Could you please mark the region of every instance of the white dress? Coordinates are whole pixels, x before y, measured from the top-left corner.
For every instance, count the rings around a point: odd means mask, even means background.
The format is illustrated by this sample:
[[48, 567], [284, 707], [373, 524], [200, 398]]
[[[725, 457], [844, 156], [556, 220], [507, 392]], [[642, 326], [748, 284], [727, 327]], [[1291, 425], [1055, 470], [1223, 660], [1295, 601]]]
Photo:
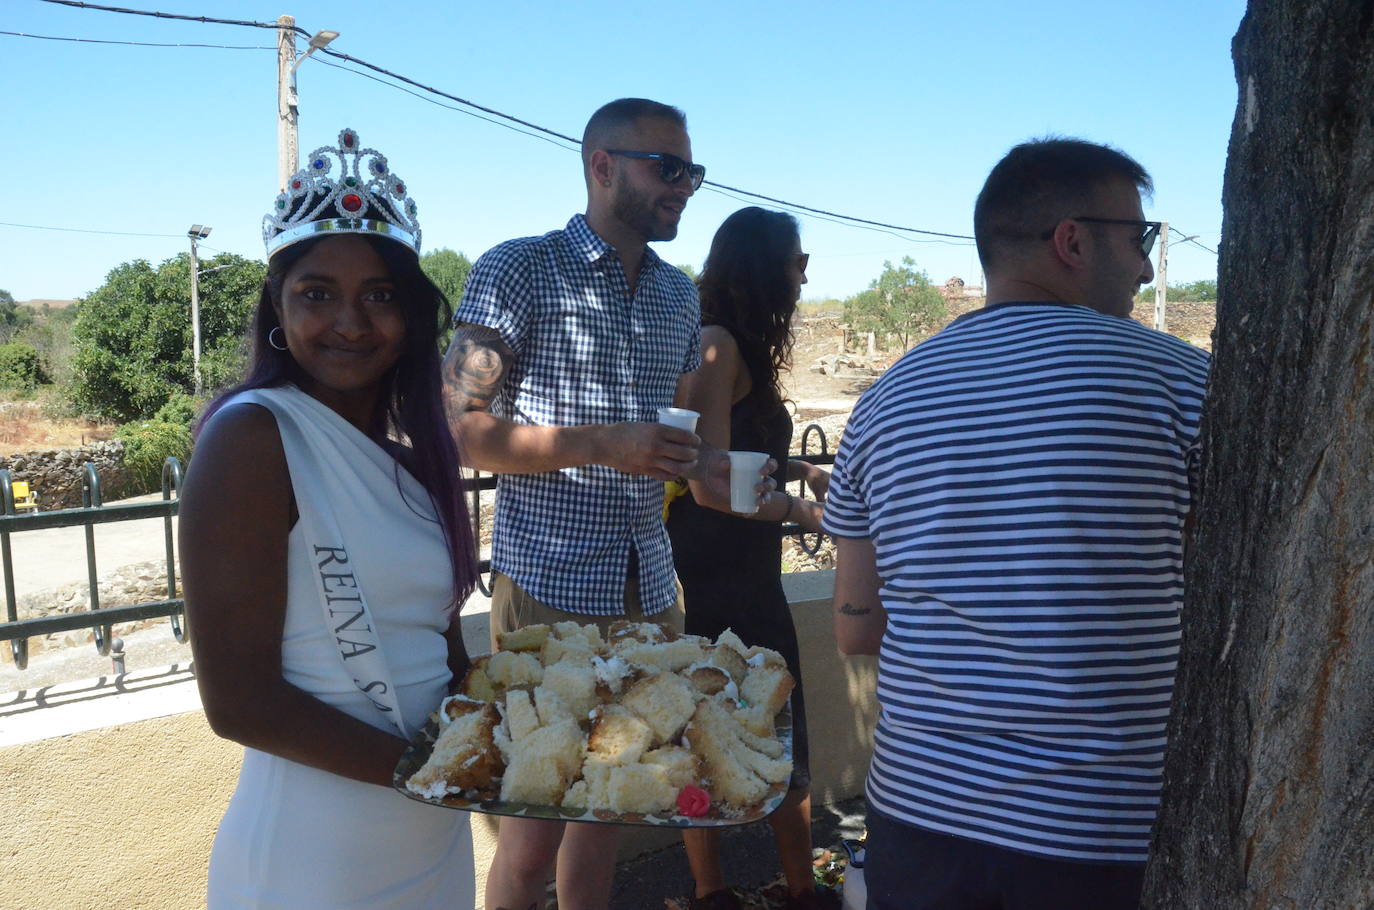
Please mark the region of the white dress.
[[[248, 747], [236, 790], [217, 833], [210, 861], [208, 908], [289, 908], [293, 910], [421, 910], [475, 907], [473, 857], [468, 814], [418, 803], [389, 788], [361, 783]], [[231, 402], [253, 402], [271, 409], [278, 423], [300, 510], [305, 510], [297, 475], [307, 472], [337, 493], [328, 497], [339, 527], [350, 542], [348, 553], [371, 612], [407, 731], [418, 730], [445, 695], [448, 682], [446, 631], [453, 579], [447, 548], [424, 489], [389, 454], [329, 408], [292, 386], [243, 392]], [[299, 520], [288, 538], [288, 594], [282, 646], [283, 674], [287, 681], [337, 709], [394, 734], [396, 729], [359, 689], [345, 668], [322, 610], [314, 555]]]

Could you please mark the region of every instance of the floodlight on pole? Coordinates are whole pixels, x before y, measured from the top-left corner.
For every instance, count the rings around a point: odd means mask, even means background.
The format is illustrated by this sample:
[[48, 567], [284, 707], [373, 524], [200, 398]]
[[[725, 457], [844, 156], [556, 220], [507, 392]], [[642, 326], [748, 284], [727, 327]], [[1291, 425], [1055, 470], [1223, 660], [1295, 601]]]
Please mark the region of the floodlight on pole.
[[308, 42], [308, 50], [293, 63], [292, 70], [293, 74], [303, 61], [315, 51], [325, 47], [338, 37], [340, 33], [330, 30], [322, 30], [315, 33]]
[[191, 243], [191, 317], [193, 333], [193, 363], [194, 393], [197, 398], [202, 394], [202, 385], [200, 367], [201, 341], [198, 286], [199, 275], [197, 241], [205, 239], [210, 235], [212, 228], [199, 224], [193, 224], [187, 233]]

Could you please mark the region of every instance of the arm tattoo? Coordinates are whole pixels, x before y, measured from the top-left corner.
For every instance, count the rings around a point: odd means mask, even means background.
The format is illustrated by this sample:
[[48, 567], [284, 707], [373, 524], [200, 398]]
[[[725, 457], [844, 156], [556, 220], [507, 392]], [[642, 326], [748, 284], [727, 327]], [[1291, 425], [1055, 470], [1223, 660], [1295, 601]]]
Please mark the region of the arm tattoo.
[[457, 327], [443, 364], [444, 401], [448, 420], [453, 424], [466, 412], [487, 410], [501, 388], [514, 358], [513, 352], [501, 339], [497, 331], [488, 327], [474, 324], [462, 324]]
[[847, 601], [838, 609], [841, 614], [852, 616], [863, 616], [871, 613], [873, 609], [866, 607], [856, 607]]

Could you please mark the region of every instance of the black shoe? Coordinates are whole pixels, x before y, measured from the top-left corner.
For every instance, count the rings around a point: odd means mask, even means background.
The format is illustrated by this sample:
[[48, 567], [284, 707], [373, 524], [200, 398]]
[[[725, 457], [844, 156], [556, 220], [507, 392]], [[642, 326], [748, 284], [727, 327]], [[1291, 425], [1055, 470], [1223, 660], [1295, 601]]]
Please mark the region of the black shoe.
[[689, 905], [690, 910], [742, 910], [741, 903], [732, 890], [725, 888], [710, 893], [702, 897], [693, 897]]
[[817, 889], [796, 895], [790, 895], [784, 905], [784, 910], [840, 910], [842, 905], [839, 895], [835, 891], [827, 889]]

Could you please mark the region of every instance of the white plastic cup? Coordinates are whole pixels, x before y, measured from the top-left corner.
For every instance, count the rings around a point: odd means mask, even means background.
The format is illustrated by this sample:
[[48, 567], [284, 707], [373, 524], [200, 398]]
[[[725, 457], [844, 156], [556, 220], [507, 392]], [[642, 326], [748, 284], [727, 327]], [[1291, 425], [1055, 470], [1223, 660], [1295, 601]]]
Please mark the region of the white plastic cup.
[[673, 407], [661, 407], [657, 410], [659, 423], [694, 432], [700, 413], [693, 410]]
[[763, 478], [760, 473], [770, 456], [766, 453], [746, 451], [730, 451], [728, 455], [730, 462], [730, 500], [731, 508], [734, 513], [748, 515], [758, 512], [758, 494], [755, 490]]

